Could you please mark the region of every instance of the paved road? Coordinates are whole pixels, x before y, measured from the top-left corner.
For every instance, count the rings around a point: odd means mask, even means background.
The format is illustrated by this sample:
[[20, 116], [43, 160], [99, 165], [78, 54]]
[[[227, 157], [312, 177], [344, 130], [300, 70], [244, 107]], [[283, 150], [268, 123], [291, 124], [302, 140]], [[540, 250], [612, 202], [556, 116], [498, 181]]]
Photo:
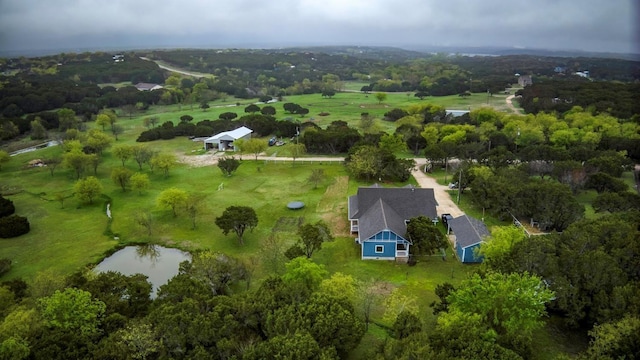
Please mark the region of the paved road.
[[450, 213], [454, 218], [465, 214], [464, 213], [453, 200], [448, 191], [448, 187], [444, 185], [438, 184], [436, 180], [432, 177], [427, 175], [419, 169], [426, 164], [426, 159], [419, 159], [415, 159], [417, 166], [412, 170], [412, 174], [422, 189], [423, 188], [430, 188], [434, 189], [434, 194], [435, 198], [438, 203], [437, 212], [439, 214]]
[[191, 72], [178, 69], [161, 64], [156, 61], [153, 60], [145, 57], [140, 57], [140, 59], [154, 62], [162, 69], [181, 74], [198, 78], [209, 76], [214, 76], [212, 75], [204, 74]]

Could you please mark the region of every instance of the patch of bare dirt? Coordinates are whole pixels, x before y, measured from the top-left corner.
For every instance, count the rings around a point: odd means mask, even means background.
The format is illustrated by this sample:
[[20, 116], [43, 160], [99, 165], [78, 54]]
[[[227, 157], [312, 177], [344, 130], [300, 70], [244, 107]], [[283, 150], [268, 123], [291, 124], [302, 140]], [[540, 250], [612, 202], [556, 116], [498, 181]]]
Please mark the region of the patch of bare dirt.
[[186, 164], [193, 167], [198, 167], [209, 166], [217, 164], [218, 158], [215, 154], [206, 154], [202, 155], [177, 155], [179, 162]]

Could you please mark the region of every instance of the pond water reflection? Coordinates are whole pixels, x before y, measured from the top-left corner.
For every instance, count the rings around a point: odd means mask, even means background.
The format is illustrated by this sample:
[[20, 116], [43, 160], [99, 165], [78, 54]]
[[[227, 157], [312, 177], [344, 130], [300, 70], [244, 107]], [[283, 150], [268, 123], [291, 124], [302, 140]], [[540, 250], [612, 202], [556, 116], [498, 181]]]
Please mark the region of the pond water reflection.
[[114, 271], [119, 272], [125, 275], [131, 275], [139, 273], [147, 276], [149, 281], [153, 285], [151, 298], [155, 298], [159, 287], [165, 284], [178, 273], [180, 263], [187, 260], [191, 260], [191, 254], [177, 249], [164, 247], [156, 245], [140, 245], [138, 246], [127, 246], [106, 258], [96, 266], [95, 271], [100, 272]]

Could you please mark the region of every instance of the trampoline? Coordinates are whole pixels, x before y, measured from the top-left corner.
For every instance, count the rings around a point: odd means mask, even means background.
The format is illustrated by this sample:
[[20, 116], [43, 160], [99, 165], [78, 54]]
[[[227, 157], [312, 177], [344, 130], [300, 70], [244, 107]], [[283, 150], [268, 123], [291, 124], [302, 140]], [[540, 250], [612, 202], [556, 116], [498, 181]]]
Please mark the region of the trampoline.
[[290, 210], [295, 210], [303, 208], [305, 204], [303, 202], [299, 201], [292, 201], [287, 204], [287, 208], [292, 209]]

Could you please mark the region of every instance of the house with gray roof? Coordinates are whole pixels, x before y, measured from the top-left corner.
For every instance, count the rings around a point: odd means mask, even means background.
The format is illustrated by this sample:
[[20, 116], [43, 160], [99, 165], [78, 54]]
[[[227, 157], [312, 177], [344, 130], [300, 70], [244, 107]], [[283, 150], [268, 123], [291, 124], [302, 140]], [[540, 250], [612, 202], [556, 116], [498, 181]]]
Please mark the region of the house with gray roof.
[[413, 217], [426, 216], [437, 221], [436, 202], [433, 189], [417, 188], [411, 185], [399, 188], [385, 188], [377, 184], [369, 187], [360, 187], [355, 195], [348, 197], [348, 215], [351, 233], [356, 233], [356, 243], [361, 246], [361, 259], [408, 261], [411, 242], [405, 238], [407, 222]]
[[476, 249], [480, 247], [481, 243], [485, 242], [485, 239], [490, 236], [490, 232], [483, 222], [467, 215], [464, 215], [448, 220], [448, 233], [454, 239], [456, 253], [459, 260], [464, 263], [475, 263], [482, 262], [482, 257], [476, 254]]

